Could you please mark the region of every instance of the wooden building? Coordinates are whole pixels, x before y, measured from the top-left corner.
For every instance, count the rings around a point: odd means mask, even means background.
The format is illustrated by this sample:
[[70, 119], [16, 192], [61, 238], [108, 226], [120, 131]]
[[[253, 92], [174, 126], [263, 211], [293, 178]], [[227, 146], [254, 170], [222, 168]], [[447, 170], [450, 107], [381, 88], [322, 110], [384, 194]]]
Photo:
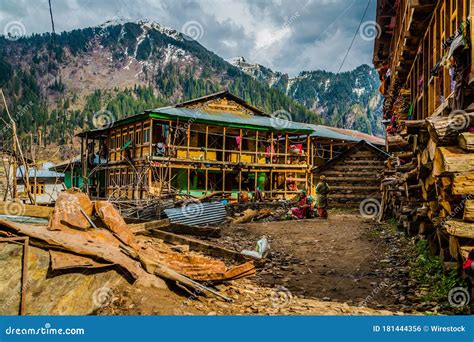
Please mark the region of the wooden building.
[[371, 199], [380, 200], [381, 195], [380, 190], [381, 174], [384, 168], [384, 162], [389, 156], [386, 152], [363, 140], [331, 159], [321, 166], [315, 169], [315, 181], [317, 182], [321, 175], [326, 176], [326, 180], [330, 185], [331, 192], [329, 197], [330, 207], [359, 207], [360, 203], [367, 199]]
[[378, 68], [382, 83], [381, 90], [385, 97], [384, 106], [384, 118], [387, 125], [386, 147], [392, 154], [384, 171], [381, 219], [393, 216], [409, 234], [418, 234], [428, 241], [433, 251], [446, 260], [457, 260], [460, 264], [470, 249], [474, 248], [474, 225], [471, 218], [472, 199], [474, 195], [474, 149], [470, 147], [474, 142], [474, 103], [472, 62], [474, 50], [472, 48], [473, 32], [470, 28], [474, 11], [474, 1], [468, 0], [377, 0], [377, 21], [381, 35], [375, 40], [374, 65]]
[[269, 198], [286, 197], [311, 188], [312, 142], [309, 135], [314, 132], [312, 125], [288, 121], [265, 113], [226, 91], [167, 107], [151, 110], [114, 122], [110, 127], [81, 133], [82, 143], [82, 165], [84, 182], [92, 196], [131, 199], [142, 199], [173, 192], [201, 196], [214, 192], [222, 191], [235, 197], [242, 191], [253, 191], [258, 188]]

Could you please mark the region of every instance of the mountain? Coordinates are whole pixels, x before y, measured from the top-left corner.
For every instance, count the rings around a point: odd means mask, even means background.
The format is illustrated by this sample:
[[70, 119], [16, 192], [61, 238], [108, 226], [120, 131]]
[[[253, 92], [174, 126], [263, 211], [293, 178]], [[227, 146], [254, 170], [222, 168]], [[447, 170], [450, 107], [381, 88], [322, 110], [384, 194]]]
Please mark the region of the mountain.
[[280, 90], [293, 99], [304, 105], [313, 112], [321, 116], [327, 125], [357, 130], [376, 135], [383, 135], [384, 131], [381, 122], [382, 98], [378, 90], [380, 85], [377, 71], [367, 65], [362, 65], [351, 71], [338, 74], [321, 70], [301, 72], [298, 76], [291, 78], [285, 73], [277, 72], [259, 64], [247, 62], [244, 57], [237, 57], [226, 60], [257, 80], [266, 83], [272, 88]]
[[[93, 115], [98, 111], [107, 110], [115, 120], [148, 109], [201, 96], [227, 88], [231, 92], [270, 113], [283, 109], [292, 113], [293, 120], [312, 123], [333, 122], [343, 127], [362, 127], [369, 133], [373, 127], [362, 119], [367, 115], [364, 104], [369, 95], [360, 90], [362, 96], [354, 96], [352, 84], [344, 86], [344, 82], [354, 81], [355, 73], [331, 75], [331, 82], [340, 84], [352, 97], [344, 100], [344, 93], [339, 95], [337, 106], [331, 103], [331, 93], [313, 95], [306, 84], [317, 84], [316, 78], [310, 75], [318, 75], [318, 71], [297, 76], [298, 81], [259, 65], [259, 74], [227, 62], [191, 38], [175, 30], [150, 21], [124, 22], [111, 21], [97, 27], [79, 29], [55, 35], [48, 33], [22, 37], [0, 37], [0, 85], [6, 94], [11, 114], [17, 122], [20, 137], [25, 143], [35, 139], [45, 144], [66, 144], [74, 142], [74, 134], [85, 128], [93, 128]], [[341, 116], [352, 108], [353, 119], [347, 120]], [[363, 68], [359, 82], [365, 82]], [[359, 121], [367, 123], [364, 128]], [[361, 83], [358, 89], [366, 85]], [[358, 126], [351, 125], [352, 120]]]

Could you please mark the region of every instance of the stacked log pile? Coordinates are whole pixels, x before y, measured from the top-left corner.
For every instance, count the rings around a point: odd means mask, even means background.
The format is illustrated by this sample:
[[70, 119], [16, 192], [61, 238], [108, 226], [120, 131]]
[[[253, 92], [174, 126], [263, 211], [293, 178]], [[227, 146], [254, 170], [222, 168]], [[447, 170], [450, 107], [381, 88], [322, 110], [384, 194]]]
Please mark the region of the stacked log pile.
[[387, 161], [381, 185], [382, 199], [379, 221], [392, 217], [396, 219], [400, 228], [404, 229], [407, 234], [420, 236], [428, 241], [433, 252], [439, 255], [446, 261], [456, 260], [461, 263], [470, 249], [474, 248], [474, 188], [474, 134], [469, 128], [474, 125], [474, 113], [457, 112], [446, 116], [431, 117], [424, 120], [415, 120], [405, 121], [403, 129], [398, 135], [387, 137], [387, 150], [393, 154]]

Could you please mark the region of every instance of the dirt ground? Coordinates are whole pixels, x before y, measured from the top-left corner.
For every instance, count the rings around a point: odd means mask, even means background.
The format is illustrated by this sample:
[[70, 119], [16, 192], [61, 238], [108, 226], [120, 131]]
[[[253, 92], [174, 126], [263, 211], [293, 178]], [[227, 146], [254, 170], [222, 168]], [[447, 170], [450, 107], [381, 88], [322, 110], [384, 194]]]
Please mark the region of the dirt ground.
[[132, 287], [127, 285], [123, 288], [114, 290], [115, 294], [106, 305], [98, 310], [97, 314], [165, 314], [169, 315], [220, 314], [395, 314], [415, 311], [405, 307], [399, 302], [400, 290], [407, 287], [408, 279], [404, 273], [406, 261], [399, 259], [399, 246], [394, 239], [395, 232], [387, 232], [385, 228], [372, 220], [363, 218], [355, 213], [343, 212], [332, 212], [328, 220], [308, 220], [248, 223], [240, 225], [228, 225], [223, 228], [223, 237], [208, 239], [212, 243], [239, 251], [245, 248], [254, 250], [256, 241], [264, 235], [268, 238], [272, 250], [265, 265], [257, 270], [257, 276], [218, 285], [216, 289], [233, 300], [231, 304], [215, 298], [195, 296], [174, 287], [175, 292]]
[[386, 307], [396, 304], [396, 298], [383, 289], [394, 285], [394, 281], [387, 272], [386, 265], [392, 263], [388, 240], [383, 235], [383, 229], [372, 220], [364, 218], [354, 213], [339, 213], [335, 212], [326, 219], [298, 220], [248, 224], [236, 226], [228, 226], [224, 228], [224, 238], [219, 239], [237, 250], [243, 247], [253, 249], [256, 241], [263, 236], [267, 236], [271, 247], [269, 261], [258, 274], [255, 280], [262, 286], [283, 286], [293, 294], [308, 298], [313, 298], [357, 305], [363, 303], [373, 307]]

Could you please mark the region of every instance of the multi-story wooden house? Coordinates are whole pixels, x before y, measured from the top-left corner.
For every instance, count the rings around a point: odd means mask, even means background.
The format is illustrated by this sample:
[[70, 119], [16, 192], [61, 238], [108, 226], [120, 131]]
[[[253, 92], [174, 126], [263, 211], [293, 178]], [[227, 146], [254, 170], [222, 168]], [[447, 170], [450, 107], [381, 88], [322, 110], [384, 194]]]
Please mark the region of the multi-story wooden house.
[[81, 133], [83, 177], [88, 179], [89, 192], [94, 196], [133, 199], [140, 199], [173, 191], [199, 196], [220, 191], [236, 196], [239, 192], [259, 189], [270, 197], [283, 197], [311, 188], [311, 154], [312, 144], [310, 136], [315, 130], [311, 125], [289, 121], [277, 115], [269, 115], [225, 91], [171, 106], [147, 111], [115, 122], [106, 128]]

